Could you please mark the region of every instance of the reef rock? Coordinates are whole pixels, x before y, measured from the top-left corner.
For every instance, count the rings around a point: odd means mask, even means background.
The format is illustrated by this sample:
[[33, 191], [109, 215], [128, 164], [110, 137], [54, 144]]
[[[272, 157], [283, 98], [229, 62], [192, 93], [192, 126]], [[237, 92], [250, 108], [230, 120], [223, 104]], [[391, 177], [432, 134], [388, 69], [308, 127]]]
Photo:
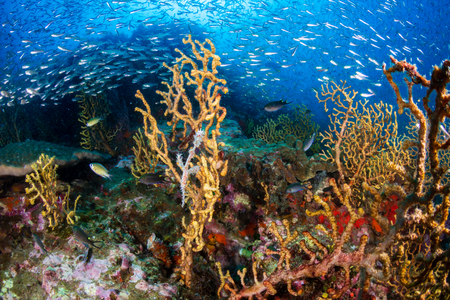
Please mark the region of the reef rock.
[[109, 158], [109, 155], [74, 147], [69, 147], [41, 141], [28, 140], [24, 142], [8, 144], [8, 145], [0, 149], [0, 176], [23, 176], [33, 171], [32, 170], [31, 165], [37, 161], [42, 153], [51, 157], [55, 156], [55, 163], [60, 166], [70, 166], [78, 164], [81, 160], [98, 161], [103, 161]]

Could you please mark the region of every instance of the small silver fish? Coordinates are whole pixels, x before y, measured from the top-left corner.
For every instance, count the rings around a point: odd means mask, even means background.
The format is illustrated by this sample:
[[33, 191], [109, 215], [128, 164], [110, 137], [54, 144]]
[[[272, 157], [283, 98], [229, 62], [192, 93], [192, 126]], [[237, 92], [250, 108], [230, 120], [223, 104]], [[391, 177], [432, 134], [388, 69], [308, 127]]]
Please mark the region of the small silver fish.
[[31, 95], [43, 95], [35, 90], [36, 89], [30, 88], [26, 88], [26, 92]]
[[7, 91], [2, 90], [1, 93], [2, 96], [10, 98], [11, 96], [11, 94]]
[[307, 140], [304, 145], [303, 150], [305, 152], [310, 148], [314, 141], [314, 140], [316, 133], [313, 133], [313, 134], [310, 139]]
[[442, 131], [447, 137], [448, 138], [450, 138], [450, 135], [442, 124], [440, 124], [440, 128]]
[[72, 52], [72, 50], [65, 48], [61, 46], [58, 46], [57, 48], [62, 51], [67, 52]]

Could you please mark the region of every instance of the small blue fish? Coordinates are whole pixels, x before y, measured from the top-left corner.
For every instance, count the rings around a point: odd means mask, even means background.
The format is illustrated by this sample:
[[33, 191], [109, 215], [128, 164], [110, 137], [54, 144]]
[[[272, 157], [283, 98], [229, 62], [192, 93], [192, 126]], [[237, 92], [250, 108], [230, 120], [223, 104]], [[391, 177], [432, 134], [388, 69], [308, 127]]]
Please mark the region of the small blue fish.
[[314, 141], [314, 140], [316, 133], [313, 133], [313, 134], [310, 139], [307, 140], [304, 145], [303, 150], [305, 152], [310, 148]]

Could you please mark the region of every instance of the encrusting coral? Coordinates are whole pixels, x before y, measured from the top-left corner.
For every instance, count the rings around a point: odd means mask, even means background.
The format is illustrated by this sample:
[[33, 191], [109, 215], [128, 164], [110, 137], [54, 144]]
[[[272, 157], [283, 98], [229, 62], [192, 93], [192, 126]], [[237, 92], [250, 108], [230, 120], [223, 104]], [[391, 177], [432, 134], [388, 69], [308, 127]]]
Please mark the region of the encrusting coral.
[[[183, 44], [190, 44], [193, 53], [200, 66], [192, 59], [179, 50], [175, 49], [181, 56], [176, 59], [177, 64], [172, 67], [165, 65], [173, 74], [172, 84], [162, 82], [169, 88], [167, 92], [156, 91], [165, 99], [160, 102], [168, 106], [164, 115], [173, 117], [168, 123], [174, 133], [178, 123], [182, 122], [184, 130], [182, 134], [184, 139], [177, 149], [187, 149], [193, 139], [194, 143], [185, 162], [179, 153], [176, 162], [170, 156], [168, 143], [165, 134], [159, 130], [156, 120], [151, 113], [150, 107], [141, 92], [137, 91], [136, 96], [143, 101], [146, 110], [136, 108], [144, 117], [144, 131], [150, 146], [157, 154], [160, 161], [168, 167], [166, 171], [167, 175], [179, 183], [183, 196], [183, 203], [187, 203], [191, 213], [191, 219], [187, 225], [183, 219], [184, 234], [184, 244], [181, 248], [182, 255], [180, 269], [184, 284], [189, 287], [191, 283], [193, 260], [193, 252], [201, 251], [205, 245], [202, 235], [205, 223], [211, 221], [214, 211], [214, 205], [221, 197], [219, 176], [224, 176], [227, 172], [227, 162], [219, 150], [220, 143], [215, 138], [220, 135], [220, 124], [226, 116], [226, 109], [220, 106], [221, 92], [227, 93], [226, 81], [216, 77], [217, 69], [220, 64], [220, 57], [215, 54], [216, 50], [213, 43], [207, 38], [203, 44], [198, 41], [192, 41], [190, 34], [188, 39], [183, 39]], [[198, 115], [194, 113], [194, 108], [184, 84], [195, 87], [194, 97], [199, 107]], [[191, 70], [182, 74], [184, 65], [189, 65]], [[195, 180], [189, 175], [195, 175]]]
[[76, 198], [73, 210], [70, 210], [69, 203], [70, 185], [67, 192], [63, 192], [57, 182], [57, 176], [56, 171], [58, 167], [54, 162], [54, 157], [50, 158], [46, 155], [42, 154], [37, 162], [32, 165], [33, 173], [26, 175], [26, 182], [30, 184], [31, 188], [26, 188], [26, 192], [31, 205], [34, 205], [36, 199], [40, 199], [44, 205], [44, 209], [42, 212], [43, 217], [49, 221], [49, 226], [53, 229], [57, 227], [66, 218], [67, 223], [73, 225], [77, 219], [76, 213], [76, 206], [80, 196]]

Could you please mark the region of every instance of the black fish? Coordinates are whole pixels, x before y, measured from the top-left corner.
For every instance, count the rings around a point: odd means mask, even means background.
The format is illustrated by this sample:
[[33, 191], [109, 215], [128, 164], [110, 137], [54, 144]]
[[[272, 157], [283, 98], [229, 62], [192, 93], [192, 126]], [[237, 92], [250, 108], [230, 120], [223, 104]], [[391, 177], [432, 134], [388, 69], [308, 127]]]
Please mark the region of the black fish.
[[85, 255], [84, 260], [84, 265], [86, 266], [90, 261], [92, 257], [93, 253], [93, 249], [89, 247]]
[[77, 226], [73, 226], [73, 234], [76, 239], [80, 242], [84, 244], [87, 248], [90, 248], [89, 245], [101, 249], [93, 243], [99, 242], [101, 241], [92, 241], [90, 240], [88, 235], [79, 227]]
[[46, 250], [46, 249], [42, 241], [39, 236], [34, 233], [33, 232], [32, 236], [36, 243], [42, 251], [44, 253], [48, 256], [51, 254]]
[[165, 172], [166, 171], [161, 171], [161, 172], [146, 174], [141, 177], [140, 176], [139, 182], [140, 182], [147, 185], [155, 184], [159, 184], [164, 183], [166, 179]]
[[280, 101], [274, 101], [269, 103], [264, 106], [264, 110], [268, 112], [274, 112], [280, 109], [286, 105], [292, 103], [282, 100], [278, 100]]
[[323, 193], [328, 193], [333, 191], [333, 187], [331, 186], [329, 186], [322, 189]]

